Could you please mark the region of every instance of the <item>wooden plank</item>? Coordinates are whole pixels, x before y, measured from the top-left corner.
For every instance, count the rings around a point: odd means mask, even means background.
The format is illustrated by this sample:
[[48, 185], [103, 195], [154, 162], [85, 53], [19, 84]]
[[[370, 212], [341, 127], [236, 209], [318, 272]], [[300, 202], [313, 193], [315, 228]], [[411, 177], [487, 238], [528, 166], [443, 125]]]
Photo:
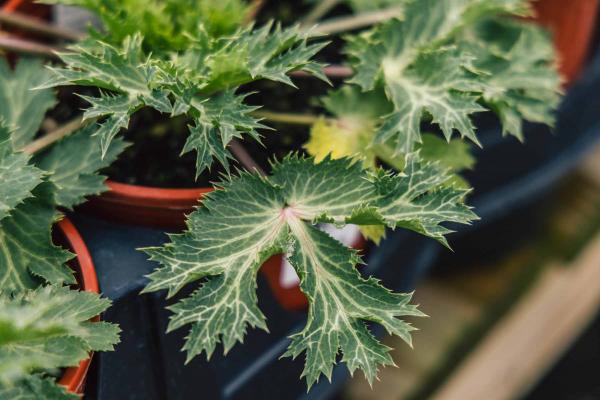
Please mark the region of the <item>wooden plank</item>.
[[504, 400], [517, 398], [525, 394], [532, 384], [536, 382], [582, 332], [600, 307], [600, 235], [597, 235], [571, 265], [564, 267], [553, 267], [544, 272], [530, 290], [496, 326], [492, 331], [458, 368], [432, 398], [436, 400], [467, 400], [471, 399]]
[[461, 340], [467, 327], [479, 318], [484, 310], [477, 305], [472, 303], [458, 292], [451, 290], [441, 283], [430, 280], [419, 285], [413, 300], [430, 318], [409, 319], [409, 321], [419, 327], [419, 331], [413, 333], [414, 350], [408, 346], [398, 337], [386, 337], [384, 343], [393, 349], [392, 356], [398, 367], [387, 367], [382, 369], [379, 374], [379, 378], [372, 387], [367, 382], [361, 374], [355, 374], [356, 378], [351, 381], [342, 398], [349, 400], [394, 400], [407, 398], [416, 387], [420, 387], [428, 377], [428, 373], [437, 367], [446, 352], [456, 343]]

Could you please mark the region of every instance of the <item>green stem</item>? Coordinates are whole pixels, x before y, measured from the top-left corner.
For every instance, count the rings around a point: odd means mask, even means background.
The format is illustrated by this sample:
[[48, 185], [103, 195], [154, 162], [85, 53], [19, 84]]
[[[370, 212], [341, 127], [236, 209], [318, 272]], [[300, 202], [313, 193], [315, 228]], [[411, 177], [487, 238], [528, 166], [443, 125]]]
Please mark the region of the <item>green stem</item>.
[[31, 155], [41, 150], [74, 132], [84, 125], [84, 122], [81, 117], [76, 117], [65, 124], [61, 126], [49, 133], [33, 141], [21, 149], [23, 152]]
[[317, 25], [314, 29], [314, 33], [317, 35], [330, 35], [362, 28], [376, 24], [390, 19], [396, 17], [402, 17], [403, 13], [403, 7], [395, 6], [385, 9], [372, 12], [367, 12], [346, 17], [338, 17], [327, 20]]
[[258, 164], [252, 157], [248, 151], [244, 147], [241, 142], [234, 138], [230, 141], [229, 146], [231, 152], [234, 156], [244, 168], [248, 171], [255, 171], [262, 176], [266, 176], [266, 173]]
[[243, 24], [243, 25], [247, 25], [255, 20], [262, 7], [264, 6], [265, 0], [253, 0], [249, 7], [248, 13], [247, 14], [244, 19]]
[[40, 56], [55, 59], [57, 58], [55, 52], [61, 49], [54, 47], [35, 42], [14, 37], [8, 35], [4, 36], [2, 31], [0, 34], [0, 49], [10, 52]]
[[308, 13], [302, 21], [301, 24], [304, 27], [309, 27], [313, 25], [318, 21], [333, 8], [338, 4], [339, 4], [340, 0], [323, 0], [317, 2], [313, 9]]
[[49, 37], [74, 41], [80, 40], [84, 37], [81, 33], [53, 25], [37, 18], [34, 18], [27, 15], [16, 12], [8, 12], [0, 10], [0, 22], [4, 25], [19, 28], [25, 31], [31, 32]]
[[270, 122], [282, 123], [286, 124], [295, 125], [306, 125], [308, 126], [314, 124], [321, 117], [311, 114], [307, 114], [285, 113], [270, 111], [263, 110], [259, 110], [252, 113], [257, 117], [262, 118]]

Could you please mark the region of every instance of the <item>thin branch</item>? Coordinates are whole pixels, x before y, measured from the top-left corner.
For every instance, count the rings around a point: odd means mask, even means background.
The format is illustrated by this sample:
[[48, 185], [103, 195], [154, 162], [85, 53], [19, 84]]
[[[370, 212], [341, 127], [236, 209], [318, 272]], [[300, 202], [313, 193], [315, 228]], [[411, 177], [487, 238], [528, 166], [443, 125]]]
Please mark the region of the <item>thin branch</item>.
[[253, 0], [249, 8], [248, 12], [243, 21], [243, 25], [246, 25], [254, 21], [262, 8], [264, 6], [265, 0]]
[[319, 117], [315, 115], [309, 114], [283, 113], [263, 110], [258, 110], [252, 113], [256, 117], [262, 118], [268, 121], [288, 124], [295, 125], [311, 125], [318, 121]]
[[76, 41], [81, 39], [84, 36], [78, 32], [56, 26], [36, 18], [31, 17], [27, 15], [16, 12], [8, 12], [0, 10], [0, 23], [34, 33], [61, 39]]
[[321, 1], [317, 1], [317, 3], [311, 11], [305, 16], [301, 22], [301, 26], [305, 27], [309, 27], [313, 25], [318, 21], [340, 2], [340, 0], [323, 0]]
[[[245, 169], [249, 171], [255, 171], [264, 176], [266, 175], [265, 171], [259, 166], [242, 144], [241, 142], [234, 138], [230, 141], [229, 146], [234, 156]], [[248, 13], [245, 17], [243, 23], [245, 25], [252, 23], [256, 18], [266, 0], [253, 0], [250, 6]]]
[[402, 17], [403, 13], [403, 7], [396, 6], [372, 12], [367, 12], [351, 16], [334, 18], [325, 21], [313, 28], [313, 32], [317, 35], [329, 35], [336, 34], [341, 32], [350, 31], [362, 28], [397, 17]]
[[58, 58], [55, 52], [61, 50], [58, 48], [49, 46], [35, 42], [10, 36], [1, 35], [0, 31], [0, 49], [11, 52], [41, 56], [54, 59]]
[[246, 170], [250, 171], [254, 170], [261, 175], [265, 176], [266, 174], [264, 170], [258, 165], [248, 152], [238, 140], [234, 138], [230, 141], [229, 146], [232, 152], [235, 157]]
[[69, 121], [55, 130], [33, 141], [21, 149], [23, 152], [29, 154], [33, 154], [41, 150], [63, 138], [69, 135], [84, 125], [84, 122], [80, 116]]
[[[323, 72], [328, 78], [333, 79], [343, 79], [348, 78], [352, 76], [354, 72], [351, 68], [347, 66], [337, 65], [331, 65], [323, 68]], [[291, 76], [296, 77], [308, 78], [309, 77], [314, 77], [314, 75], [304, 71], [298, 70], [290, 73]]]

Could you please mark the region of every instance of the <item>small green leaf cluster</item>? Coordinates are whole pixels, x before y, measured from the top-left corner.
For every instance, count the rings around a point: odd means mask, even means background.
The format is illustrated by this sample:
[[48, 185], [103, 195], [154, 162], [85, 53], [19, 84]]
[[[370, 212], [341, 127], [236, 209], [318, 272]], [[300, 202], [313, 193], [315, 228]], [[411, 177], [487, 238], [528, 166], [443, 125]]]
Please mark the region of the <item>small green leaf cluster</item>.
[[555, 69], [556, 57], [547, 34], [532, 23], [506, 18], [510, 15], [525, 16], [531, 13], [527, 2], [519, 0], [425, 0], [406, 3], [403, 19], [392, 19], [354, 37], [349, 37], [347, 51], [356, 74], [348, 82], [367, 92], [385, 93], [393, 109], [377, 123], [374, 135], [374, 144], [391, 147], [392, 153], [398, 155], [413, 151], [416, 145], [422, 142], [421, 125], [426, 120], [439, 127], [445, 138], [449, 141], [455, 131], [479, 145], [471, 115], [490, 109], [498, 114], [506, 133], [523, 139], [522, 126], [523, 120], [553, 124], [552, 112], [560, 100], [559, 77]]
[[178, 51], [187, 49], [193, 39], [203, 30], [213, 37], [223, 36], [233, 33], [241, 24], [249, 11], [249, 5], [243, 0], [204, 0], [200, 1], [192, 0], [41, 0], [45, 4], [62, 4], [83, 7], [93, 12], [100, 20], [103, 26], [102, 31], [92, 31], [92, 37], [113, 45], [120, 45], [127, 37], [139, 33], [144, 39], [143, 48], [156, 54], [167, 54], [172, 50]]
[[58, 286], [41, 286], [36, 289], [9, 294], [5, 293], [0, 294], [0, 388], [0, 399], [38, 399], [42, 398], [69, 399], [79, 397], [66, 392], [62, 387], [55, 385], [51, 377], [63, 368], [78, 365], [80, 361], [88, 357], [90, 351], [111, 351], [119, 339], [119, 329], [116, 325], [105, 322], [90, 322], [89, 320], [103, 312], [110, 304], [109, 300], [101, 298], [94, 293], [80, 291]]
[[67, 263], [74, 255], [53, 243], [51, 233], [53, 224], [61, 217], [57, 207], [68, 209], [80, 203], [89, 195], [104, 191], [104, 177], [97, 175], [97, 171], [116, 157], [125, 146], [122, 141], [115, 141], [106, 160], [101, 160], [99, 142], [91, 134], [89, 127], [83, 128], [44, 152], [33, 156], [21, 150], [36, 136], [46, 112], [56, 103], [52, 90], [32, 91], [31, 87], [46, 79], [48, 73], [38, 61], [24, 59], [20, 61], [13, 72], [3, 58], [0, 62], [0, 240], [0, 399], [74, 398], [62, 388], [55, 385], [53, 376], [63, 368], [77, 365], [92, 351], [112, 350], [113, 345], [118, 342], [119, 327], [106, 323], [87, 322], [108, 308], [110, 302], [93, 293], [81, 292], [63, 285], [77, 284], [75, 278]]
[[235, 94], [240, 86], [262, 78], [294, 86], [288, 75], [292, 71], [305, 71], [323, 79], [320, 64], [309, 59], [325, 45], [321, 43], [308, 43], [309, 34], [298, 27], [284, 29], [268, 24], [260, 28], [241, 28], [229, 37], [214, 38], [202, 30], [185, 51], [171, 53], [168, 61], [144, 52], [142, 45], [144, 38], [139, 34], [127, 37], [122, 44], [115, 46], [101, 41], [75, 46], [72, 53], [60, 54], [66, 68], [50, 68], [54, 76], [38, 88], [45, 88], [63, 85], [93, 86], [104, 90], [100, 97], [84, 97], [90, 104], [84, 115], [85, 119], [101, 119], [96, 135], [100, 137], [103, 156], [119, 131], [128, 126], [131, 115], [143, 107], [150, 107], [173, 117], [184, 114], [190, 118], [189, 137], [181, 152], [196, 150], [197, 154], [197, 176], [212, 165], [214, 158], [228, 169], [231, 156], [227, 147], [231, 140], [245, 135], [260, 141], [257, 129], [265, 127], [250, 113], [258, 108], [243, 103], [248, 94]]

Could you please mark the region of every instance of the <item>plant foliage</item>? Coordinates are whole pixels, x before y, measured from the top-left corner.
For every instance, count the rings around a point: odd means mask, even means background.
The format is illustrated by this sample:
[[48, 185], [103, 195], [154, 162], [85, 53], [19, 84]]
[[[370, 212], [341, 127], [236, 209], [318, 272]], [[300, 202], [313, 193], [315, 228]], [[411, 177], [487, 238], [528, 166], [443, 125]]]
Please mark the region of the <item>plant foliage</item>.
[[22, 291], [14, 295], [4, 294], [0, 296], [0, 398], [9, 398], [8, 394], [44, 398], [51, 394], [59, 398], [70, 398], [51, 382], [30, 374], [45, 372], [53, 373], [62, 368], [79, 365], [79, 361], [88, 357], [88, 352], [113, 350], [114, 343], [118, 342], [119, 328], [115, 325], [104, 322], [88, 322], [103, 311], [111, 304], [107, 299], [102, 299], [93, 293], [79, 291], [57, 286], [43, 286], [34, 290]]
[[11, 137], [15, 148], [20, 148], [31, 141], [37, 132], [45, 114], [56, 102], [54, 95], [49, 90], [37, 92], [30, 89], [49, 79], [49, 72], [44, 70], [38, 60], [22, 59], [18, 61], [13, 72], [4, 58], [0, 58], [0, 118], [12, 132]]
[[[531, 16], [531, 8], [526, 0], [383, 0], [370, 2], [347, 0], [356, 12], [373, 12], [389, 6], [402, 6], [403, 14], [347, 38], [346, 53], [354, 74], [350, 80], [321, 100], [327, 114], [317, 120], [305, 148], [315, 158], [294, 154], [272, 164], [270, 175], [262, 176], [245, 172], [227, 176], [189, 217], [185, 233], [173, 235], [165, 246], [144, 250], [161, 266], [149, 276], [146, 292], [166, 290], [171, 297], [192, 282], [200, 285], [196, 291], [173, 306], [169, 330], [191, 326], [184, 348], [189, 360], [204, 352], [209, 358], [220, 343], [226, 352], [243, 339], [248, 328], [268, 329], [266, 320], [256, 302], [256, 273], [265, 260], [275, 254], [284, 253], [301, 278], [301, 288], [310, 302], [305, 329], [293, 335], [286, 356], [306, 355], [304, 372], [309, 388], [323, 375], [329, 378], [339, 355], [350, 371], [361, 370], [372, 383], [379, 367], [392, 364], [388, 349], [373, 336], [367, 324], [373, 322], [410, 343], [411, 326], [401, 317], [423, 315], [409, 302], [412, 295], [392, 293], [372, 277], [359, 274], [360, 256], [314, 226], [318, 223], [356, 224], [376, 240], [388, 229], [407, 228], [447, 245], [448, 223], [466, 224], [477, 218], [465, 202], [468, 184], [455, 175], [475, 162], [463, 137], [479, 145], [472, 115], [489, 109], [498, 115], [505, 133], [523, 139], [523, 120], [553, 124], [553, 111], [559, 100], [559, 79], [555, 69], [555, 55], [545, 32], [518, 17]], [[245, 85], [263, 79], [294, 86], [289, 74], [300, 71], [328, 81], [314, 56], [326, 45], [303, 27], [284, 28], [272, 22], [259, 27], [246, 23], [247, 3], [233, 0], [192, 2], [188, 0], [50, 0], [54, 2], [82, 5], [97, 13], [105, 28], [59, 55], [64, 65], [50, 67], [50, 78], [37, 86], [41, 90], [64, 85], [94, 87], [98, 94], [82, 96], [89, 104], [84, 116], [91, 124], [79, 133], [31, 160], [4, 144], [0, 166], [13, 166], [20, 188], [0, 202], [4, 225], [19, 217], [19, 208], [27, 206], [26, 216], [42, 209], [36, 202], [45, 201], [44, 235], [56, 215], [54, 206], [73, 207], [88, 194], [102, 191], [102, 179], [95, 172], [115, 158], [125, 145], [115, 136], [129, 125], [131, 116], [145, 106], [171, 117], [184, 115], [190, 122], [189, 135], [181, 153], [196, 151], [196, 176], [218, 161], [229, 174], [230, 145], [234, 139], [260, 139], [259, 129], [266, 128], [249, 101]], [[61, 282], [50, 267], [41, 268], [27, 255], [17, 259], [19, 275], [31, 286], [36, 279]], [[70, 158], [64, 154], [83, 148], [90, 157]], [[27, 388], [41, 387], [45, 381], [31, 376]], [[17, 236], [14, 231], [4, 227], [0, 234]], [[16, 119], [4, 116], [12, 128]], [[65, 264], [58, 257], [53, 265]]]
[[90, 128], [83, 128], [49, 149], [32, 157], [21, 150], [36, 136], [45, 113], [56, 101], [50, 89], [31, 91], [32, 87], [49, 78], [48, 73], [38, 61], [21, 60], [12, 71], [4, 60], [0, 60], [0, 116], [0, 238], [0, 399], [70, 399], [75, 398], [55, 383], [54, 375], [62, 368], [77, 365], [92, 351], [111, 350], [118, 339], [119, 328], [109, 323], [88, 321], [108, 308], [109, 301], [93, 293], [80, 292], [61, 285], [76, 283], [75, 277], [66, 263], [74, 256], [52, 242], [52, 226], [61, 217], [57, 207], [71, 207], [82, 202], [87, 195], [98, 193], [104, 190], [104, 178], [96, 172], [114, 159], [125, 146], [121, 140], [113, 142], [105, 159], [101, 160], [98, 139], [91, 136]]
[[209, 277], [195, 293], [171, 308], [174, 313], [169, 326], [170, 330], [192, 323], [192, 328], [185, 346], [189, 359], [205, 351], [209, 358], [218, 343], [222, 343], [226, 352], [237, 342], [242, 341], [248, 326], [266, 329], [265, 318], [257, 306], [255, 278], [259, 267], [271, 255], [290, 251], [289, 260], [301, 278], [301, 287], [309, 299], [310, 305], [308, 321], [304, 330], [293, 337], [287, 354], [294, 357], [306, 351], [305, 376], [310, 387], [323, 374], [329, 378], [340, 348], [350, 372], [360, 368], [370, 382], [375, 378], [378, 366], [392, 364], [387, 348], [375, 339], [364, 324], [368, 321], [380, 323], [392, 334], [397, 335], [410, 343], [411, 326], [396, 317], [421, 314], [409, 303], [410, 295], [392, 293], [372, 278], [363, 279], [355, 268], [361, 261], [357, 254], [314, 226], [318, 222], [330, 222], [340, 225], [349, 224], [384, 225], [392, 228], [403, 227], [427, 235], [447, 245], [444, 235], [450, 231], [439, 224], [446, 222], [467, 223], [476, 217], [462, 202], [465, 191], [440, 187], [447, 177], [434, 163], [421, 165], [415, 153], [408, 157], [405, 174], [371, 173], [346, 159], [332, 160], [328, 158], [317, 164], [310, 158], [292, 156], [273, 166], [273, 173], [268, 179], [245, 173], [221, 184], [220, 189], [207, 196], [199, 210], [190, 215], [186, 234], [171, 236], [172, 242], [163, 247], [145, 250], [164, 267], [152, 273], [146, 291], [167, 289], [171, 297], [190, 282]]
[[119, 130], [128, 126], [131, 115], [144, 106], [175, 116], [185, 114], [193, 121], [183, 152], [195, 150], [197, 154], [197, 175], [210, 167], [215, 159], [228, 168], [230, 156], [227, 146], [233, 138], [241, 138], [243, 134], [259, 140], [257, 129], [263, 127], [259, 120], [249, 114], [257, 108], [244, 105], [245, 94], [235, 94], [239, 86], [261, 78], [293, 85], [287, 73], [302, 70], [323, 78], [320, 64], [309, 59], [323, 47], [322, 43], [311, 44], [307, 42], [309, 34], [296, 27], [286, 29], [268, 24], [258, 29], [249, 28], [241, 29], [233, 36], [215, 39], [203, 34], [183, 53], [172, 55], [173, 60], [168, 62], [148, 56], [142, 48], [142, 37], [138, 35], [127, 37], [119, 48], [99, 41], [92, 46], [73, 47], [74, 53], [60, 54], [67, 68], [52, 68], [53, 78], [39, 88], [74, 84], [98, 87], [108, 92], [98, 97], [84, 97], [90, 104], [84, 115], [86, 119], [103, 118], [95, 134], [100, 136], [103, 155]]
[[[527, 16], [531, 11], [526, 1], [518, 0], [425, 0], [407, 3], [403, 20], [393, 19], [349, 40], [348, 52], [356, 72], [350, 82], [369, 92], [382, 87], [395, 109], [384, 118], [376, 133], [375, 143], [392, 145], [396, 154], [410, 152], [421, 139], [421, 124], [426, 116], [441, 129], [447, 140], [456, 132], [478, 144], [471, 115], [485, 110], [486, 106], [498, 113], [503, 123], [505, 132], [522, 138], [521, 123], [524, 118], [547, 123], [552, 122], [550, 111], [557, 105], [559, 79], [553, 65], [555, 57], [546, 35], [526, 22], [504, 21], [505, 15]], [[534, 79], [505, 79], [513, 74]]]
[[72, 5], [84, 7], [93, 12], [101, 21], [104, 27], [101, 32], [92, 31], [92, 37], [114, 45], [120, 45], [127, 37], [139, 33], [144, 39], [144, 48], [156, 54], [164, 54], [174, 50], [184, 50], [188, 48], [193, 38], [203, 32], [207, 32], [210, 36], [217, 37], [233, 33], [243, 21], [249, 10], [248, 4], [243, 0], [204, 0], [200, 1], [190, 0], [42, 0], [43, 3]]

